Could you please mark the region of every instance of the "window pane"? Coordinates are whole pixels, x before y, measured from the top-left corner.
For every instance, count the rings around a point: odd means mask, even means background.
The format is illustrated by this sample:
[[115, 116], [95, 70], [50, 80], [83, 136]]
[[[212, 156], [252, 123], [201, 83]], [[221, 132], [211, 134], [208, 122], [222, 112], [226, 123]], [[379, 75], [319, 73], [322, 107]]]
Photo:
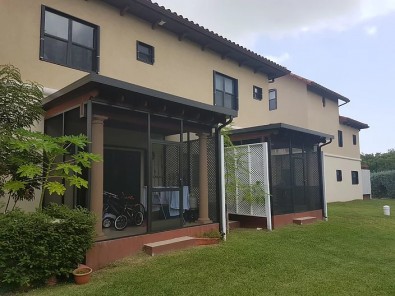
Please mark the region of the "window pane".
[[224, 101], [223, 94], [224, 96], [223, 92], [217, 90], [215, 93], [215, 105], [218, 106], [224, 106]]
[[67, 62], [67, 42], [62, 41], [52, 38], [48, 37], [44, 37], [44, 48], [43, 55], [44, 59], [52, 62], [62, 64], [66, 64]]
[[224, 77], [225, 83], [225, 92], [228, 93], [233, 94], [233, 81], [231, 79], [225, 78]]
[[93, 28], [75, 21], [72, 21], [72, 41], [74, 42], [88, 47], [93, 48], [93, 42], [94, 30]]
[[269, 91], [269, 100], [272, 100], [276, 98], [276, 91], [272, 90], [273, 91]]
[[277, 109], [277, 100], [269, 100], [269, 110], [273, 110]]
[[69, 22], [67, 18], [60, 16], [46, 10], [45, 15], [45, 32], [46, 34], [50, 34], [64, 39], [68, 39], [68, 22]]
[[232, 95], [225, 93], [224, 100], [224, 107], [231, 109], [232, 109], [233, 105], [233, 95]]
[[78, 46], [73, 45], [72, 47], [71, 56], [71, 66], [74, 67], [85, 70], [90, 71], [92, 71], [92, 51]]
[[141, 52], [138, 55], [138, 60], [142, 61], [146, 63], [152, 63], [152, 57], [149, 55], [145, 54]]
[[141, 53], [147, 55], [151, 55], [151, 49], [147, 47], [140, 44], [139, 43], [138, 48], [139, 53]]
[[215, 76], [215, 88], [218, 90], [222, 90], [222, 91], [224, 90], [223, 79], [225, 79], [221, 76], [217, 74]]

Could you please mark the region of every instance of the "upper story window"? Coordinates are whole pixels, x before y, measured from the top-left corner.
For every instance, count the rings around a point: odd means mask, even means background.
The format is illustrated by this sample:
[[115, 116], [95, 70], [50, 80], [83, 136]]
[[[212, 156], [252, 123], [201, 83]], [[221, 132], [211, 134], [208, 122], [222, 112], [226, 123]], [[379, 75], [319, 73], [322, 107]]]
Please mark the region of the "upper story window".
[[238, 81], [235, 79], [216, 72], [214, 72], [214, 105], [219, 106], [235, 110], [238, 110]]
[[277, 108], [277, 90], [275, 89], [270, 89], [269, 92], [269, 110], [276, 110]]
[[341, 130], [338, 130], [338, 145], [339, 147], [343, 147], [343, 134]]
[[358, 171], [351, 171], [352, 184], [355, 185], [359, 184], [359, 180]]
[[336, 177], [338, 182], [341, 182], [342, 180], [342, 171], [340, 170], [336, 170]]
[[154, 47], [151, 46], [147, 44], [137, 41], [137, 60], [150, 64], [154, 64]]
[[355, 135], [353, 135], [353, 145], [357, 145], [357, 136]]
[[257, 100], [262, 100], [263, 97], [262, 88], [255, 86], [253, 86], [253, 98]]
[[42, 8], [41, 27], [40, 59], [46, 61], [70, 67], [89, 72], [98, 72], [98, 46], [99, 30], [97, 26], [43, 6]]

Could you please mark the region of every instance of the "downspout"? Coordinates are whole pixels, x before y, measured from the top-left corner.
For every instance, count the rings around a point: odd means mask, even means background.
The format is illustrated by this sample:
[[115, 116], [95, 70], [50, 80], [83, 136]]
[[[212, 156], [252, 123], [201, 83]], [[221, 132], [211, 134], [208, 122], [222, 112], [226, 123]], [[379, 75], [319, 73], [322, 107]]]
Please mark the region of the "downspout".
[[225, 168], [224, 153], [224, 144], [223, 137], [221, 134], [221, 130], [228, 125], [232, 123], [233, 117], [231, 116], [229, 120], [222, 125], [220, 125], [217, 129], [217, 168], [219, 168], [217, 183], [218, 192], [220, 203], [220, 231], [222, 239], [226, 242], [227, 228], [227, 219], [226, 211], [225, 188], [225, 177], [224, 172]]
[[323, 147], [332, 143], [332, 138], [328, 140], [330, 141], [318, 146], [319, 164], [319, 175], [320, 187], [320, 191], [322, 203], [322, 213], [325, 220], [326, 222], [328, 219], [327, 206], [325, 194], [324, 185], [323, 174], [324, 176], [323, 169], [323, 165], [324, 159], [323, 155], [322, 148]]

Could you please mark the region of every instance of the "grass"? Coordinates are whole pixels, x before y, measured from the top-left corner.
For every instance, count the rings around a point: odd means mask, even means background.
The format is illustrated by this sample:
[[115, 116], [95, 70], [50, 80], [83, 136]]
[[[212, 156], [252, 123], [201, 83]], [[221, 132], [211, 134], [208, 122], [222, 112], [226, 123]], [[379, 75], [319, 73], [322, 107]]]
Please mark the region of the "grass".
[[395, 212], [395, 200], [373, 200], [329, 204], [329, 222], [319, 222], [311, 225], [301, 226], [292, 225], [270, 232], [251, 230], [235, 230], [228, 237], [228, 241], [217, 246], [200, 247], [159, 256], [151, 257], [141, 254], [122, 260], [111, 266], [94, 273], [89, 284], [81, 286], [66, 284], [30, 291], [27, 295], [161, 295], [344, 295], [395, 295], [394, 269], [395, 263], [395, 216], [387, 217], [383, 216], [383, 205], [388, 204]]

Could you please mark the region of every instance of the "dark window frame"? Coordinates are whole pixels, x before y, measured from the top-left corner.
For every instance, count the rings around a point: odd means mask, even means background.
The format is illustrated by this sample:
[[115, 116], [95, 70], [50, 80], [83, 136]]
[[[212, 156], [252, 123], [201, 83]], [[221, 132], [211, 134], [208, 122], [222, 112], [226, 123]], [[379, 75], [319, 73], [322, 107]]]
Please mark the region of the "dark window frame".
[[[90, 73], [99, 73], [100, 57], [100, 27], [84, 20], [62, 12], [44, 5], [41, 5], [40, 41], [39, 59], [43, 61]], [[45, 16], [46, 12], [54, 14], [67, 19], [68, 21], [68, 35], [67, 40], [61, 37], [56, 36], [45, 32]], [[65, 63], [53, 60], [45, 57], [45, 42], [46, 38], [59, 41], [66, 43], [67, 47], [66, 61]], [[92, 47], [87, 46], [73, 41], [72, 22], [75, 22], [91, 28], [93, 29], [93, 36]], [[92, 54], [91, 69], [87, 69], [83, 67], [79, 67], [72, 64], [72, 59], [73, 47], [86, 50], [91, 51]]]
[[263, 89], [260, 87], [254, 85], [253, 88], [253, 98], [260, 101], [263, 99]]
[[358, 171], [351, 171], [351, 175], [352, 185], [358, 185], [359, 183], [359, 175]]
[[[155, 61], [155, 49], [153, 46], [143, 42], [139, 41], [137, 41], [136, 44], [136, 59], [147, 64], [153, 65]], [[144, 52], [141, 51], [140, 47], [147, 49], [149, 53], [148, 54]]]
[[[268, 95], [269, 99], [269, 111], [276, 110], [277, 110], [278, 105], [277, 98], [278, 92], [277, 94], [277, 89], [269, 89]], [[271, 93], [275, 93], [274, 98], [271, 98]], [[270, 103], [273, 101], [274, 101], [274, 104]]]
[[343, 147], [343, 132], [340, 130], [338, 130], [338, 145], [339, 147]]
[[357, 135], [353, 134], [353, 145], [357, 145]]
[[342, 180], [342, 170], [336, 170], [336, 176], [337, 182], [341, 182]]
[[[228, 107], [225, 107], [225, 99], [226, 95], [230, 95], [231, 97], [231, 107], [230, 109], [235, 110], [237, 111], [239, 110], [238, 85], [238, 80], [235, 78], [226, 75], [216, 71], [213, 71], [213, 104], [216, 106], [220, 106], [229, 109]], [[226, 92], [225, 85], [225, 79], [233, 81], [232, 82], [232, 93]], [[216, 76], [219, 76], [223, 78], [223, 82], [222, 89], [217, 89], [216, 82]], [[216, 101], [216, 95], [217, 91], [222, 94], [223, 105], [217, 104]]]

